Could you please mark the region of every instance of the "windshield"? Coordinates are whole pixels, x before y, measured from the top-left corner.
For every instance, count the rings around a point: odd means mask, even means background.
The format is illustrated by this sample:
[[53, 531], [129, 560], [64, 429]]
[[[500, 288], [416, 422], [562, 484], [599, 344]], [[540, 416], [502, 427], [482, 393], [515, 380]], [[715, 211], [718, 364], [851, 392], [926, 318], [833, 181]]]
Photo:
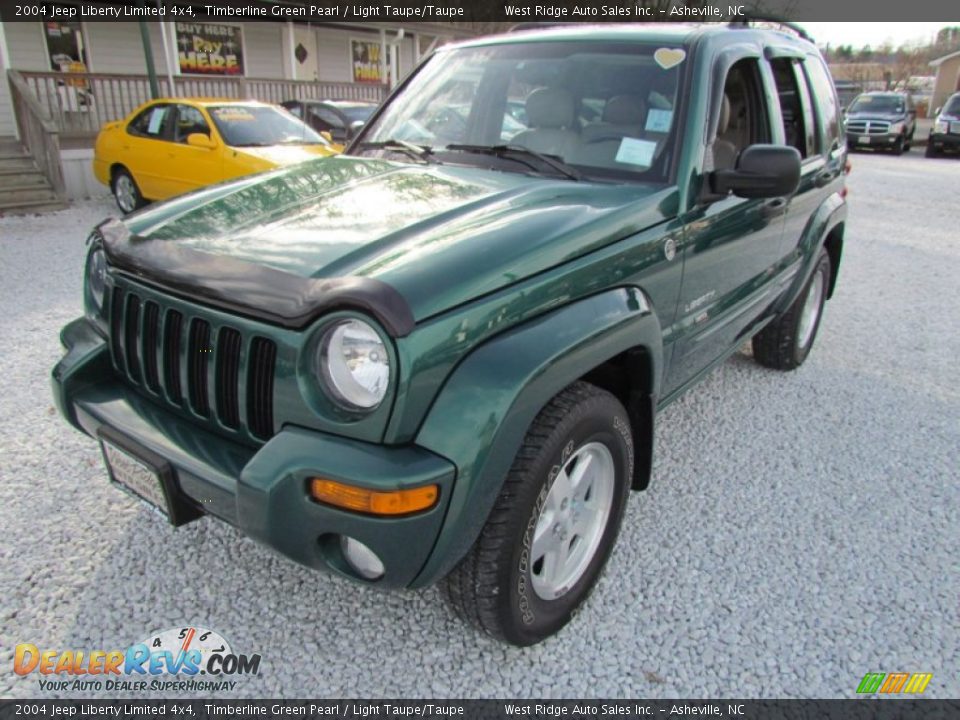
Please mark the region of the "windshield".
[[954, 95], [947, 104], [943, 111], [943, 114], [955, 116], [960, 116], [960, 95]]
[[227, 145], [236, 147], [267, 146], [285, 144], [328, 144], [321, 136], [301, 121], [290, 114], [273, 107], [245, 105], [210, 106], [209, 112], [220, 134]]
[[372, 114], [376, 107], [375, 105], [358, 105], [354, 106], [338, 106], [338, 108], [347, 118], [350, 123], [358, 121], [366, 122]]
[[881, 114], [902, 114], [905, 110], [904, 100], [900, 97], [892, 96], [876, 96], [864, 95], [857, 98], [851, 106], [848, 112], [855, 113], [862, 113], [869, 112]]
[[516, 172], [531, 172], [531, 166], [503, 159], [508, 156], [485, 156], [459, 145], [472, 148], [510, 145], [557, 159], [589, 178], [623, 178], [658, 183], [667, 181], [678, 118], [677, 105], [686, 51], [678, 48], [636, 43], [554, 42], [517, 43], [442, 51], [433, 57], [369, 127], [352, 153], [371, 152], [390, 155], [391, 159], [412, 160], [375, 145], [399, 140], [426, 148], [440, 162], [479, 164]]

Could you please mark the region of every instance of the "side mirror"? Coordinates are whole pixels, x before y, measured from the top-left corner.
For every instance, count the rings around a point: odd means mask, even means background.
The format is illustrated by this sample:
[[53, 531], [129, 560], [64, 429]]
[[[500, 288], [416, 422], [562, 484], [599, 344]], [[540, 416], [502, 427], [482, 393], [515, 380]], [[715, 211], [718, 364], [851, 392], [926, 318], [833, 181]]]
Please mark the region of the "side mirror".
[[756, 144], [746, 148], [741, 152], [734, 169], [717, 170], [712, 172], [709, 177], [710, 187], [713, 192], [720, 195], [726, 195], [731, 192], [740, 197], [749, 198], [768, 198], [792, 195], [799, 185], [801, 166], [801, 158], [796, 148], [778, 145]]
[[361, 131], [365, 124], [365, 122], [361, 120], [357, 120], [350, 123], [347, 132], [347, 138], [351, 139], [357, 135]]
[[210, 136], [204, 133], [191, 133], [186, 137], [187, 144], [191, 146], [207, 149], [212, 149], [216, 148], [216, 143], [212, 140]]
[[943, 108], [938, 106], [934, 111], [933, 115], [936, 117], [940, 115]]

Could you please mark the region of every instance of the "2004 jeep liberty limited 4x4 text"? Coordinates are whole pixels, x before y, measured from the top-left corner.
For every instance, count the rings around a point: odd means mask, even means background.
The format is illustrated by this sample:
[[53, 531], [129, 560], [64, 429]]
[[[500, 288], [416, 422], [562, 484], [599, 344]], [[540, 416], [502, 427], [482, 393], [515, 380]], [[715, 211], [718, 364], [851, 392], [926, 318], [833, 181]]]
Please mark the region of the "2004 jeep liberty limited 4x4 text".
[[766, 28], [659, 24], [557, 27], [484, 38], [436, 50], [396, 89], [343, 154], [207, 188], [99, 225], [89, 239], [83, 315], [61, 332], [67, 352], [52, 373], [57, 405], [71, 424], [99, 441], [111, 481], [151, 503], [175, 525], [206, 515], [220, 518], [297, 562], [383, 587], [421, 587], [440, 580], [458, 613], [495, 637], [520, 646], [539, 642], [564, 626], [595, 584], [615, 542], [629, 492], [648, 486], [656, 414], [750, 338], [760, 364], [787, 371], [805, 362], [836, 280], [844, 234], [846, 148], [833, 84], [814, 44], [790, 31]]

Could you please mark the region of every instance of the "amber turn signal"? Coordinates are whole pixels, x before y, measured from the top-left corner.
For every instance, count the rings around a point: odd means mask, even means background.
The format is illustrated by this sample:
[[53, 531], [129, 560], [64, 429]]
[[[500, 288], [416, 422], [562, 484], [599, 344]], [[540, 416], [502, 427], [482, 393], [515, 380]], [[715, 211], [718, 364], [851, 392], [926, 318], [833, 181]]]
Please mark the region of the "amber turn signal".
[[375, 491], [321, 478], [312, 478], [310, 485], [310, 495], [317, 501], [348, 510], [377, 515], [391, 516], [408, 514], [429, 509], [435, 505], [439, 496], [439, 486], [431, 485], [410, 489], [391, 491]]

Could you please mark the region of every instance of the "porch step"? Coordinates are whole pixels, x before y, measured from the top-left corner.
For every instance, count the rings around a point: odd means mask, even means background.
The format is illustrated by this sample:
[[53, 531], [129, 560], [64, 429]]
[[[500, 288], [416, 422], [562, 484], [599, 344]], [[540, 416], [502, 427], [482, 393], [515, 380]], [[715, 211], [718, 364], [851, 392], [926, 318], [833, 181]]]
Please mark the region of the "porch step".
[[16, 156], [0, 157], [0, 172], [11, 171], [24, 171], [37, 170], [32, 158], [25, 156]]
[[4, 204], [17, 204], [23, 202], [46, 201], [57, 201], [57, 196], [50, 187], [41, 185], [42, 186], [20, 186], [8, 187], [0, 189], [0, 207]]
[[0, 137], [0, 216], [47, 212], [66, 208], [67, 204], [57, 196], [46, 178], [18, 141], [8, 137]]
[[0, 155], [4, 155], [12, 153], [24, 154], [23, 148], [20, 142], [8, 136], [0, 136]]
[[0, 173], [0, 196], [7, 188], [20, 187], [26, 187], [49, 186], [46, 178], [38, 171], [34, 171], [3, 173]]

